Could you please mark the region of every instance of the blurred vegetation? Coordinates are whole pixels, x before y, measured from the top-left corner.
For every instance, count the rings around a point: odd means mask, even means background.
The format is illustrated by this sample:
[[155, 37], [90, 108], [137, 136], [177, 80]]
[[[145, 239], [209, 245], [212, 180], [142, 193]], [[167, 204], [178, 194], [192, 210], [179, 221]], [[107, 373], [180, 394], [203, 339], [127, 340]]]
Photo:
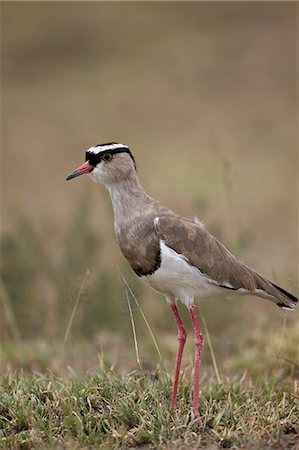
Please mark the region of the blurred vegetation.
[[[291, 291], [298, 292], [297, 141], [297, 31], [296, 3], [131, 3], [3, 2], [2, 7], [2, 186], [1, 275], [0, 330], [2, 343], [0, 366], [32, 370], [59, 369], [63, 360], [79, 369], [95, 371], [101, 354], [122, 371], [136, 366], [130, 321], [126, 303], [126, 289], [119, 272], [124, 275], [139, 300], [157, 339], [166, 362], [172, 369], [176, 345], [174, 322], [164, 301], [137, 280], [120, 253], [114, 237], [111, 206], [106, 191], [83, 177], [65, 184], [65, 176], [82, 162], [86, 148], [96, 143], [118, 141], [128, 144], [134, 153], [142, 184], [150, 194], [185, 216], [198, 215], [212, 232], [245, 262]], [[293, 363], [298, 364], [298, 311], [292, 317], [260, 299], [247, 298], [231, 301], [211, 299], [198, 308], [205, 317], [221, 372], [249, 370], [252, 374], [283, 369], [284, 374], [294, 376]], [[158, 360], [153, 343], [137, 309], [133, 307], [142, 359], [145, 367], [154, 368]], [[184, 363], [190, 364], [193, 357], [193, 344], [189, 339]], [[62, 345], [70, 318], [75, 310], [70, 334], [64, 347]], [[210, 355], [206, 345], [203, 369], [209, 373]], [[182, 314], [191, 332], [186, 311], [182, 307]], [[275, 353], [292, 361], [283, 362]], [[74, 311], [77, 297], [81, 291], [78, 306]]]

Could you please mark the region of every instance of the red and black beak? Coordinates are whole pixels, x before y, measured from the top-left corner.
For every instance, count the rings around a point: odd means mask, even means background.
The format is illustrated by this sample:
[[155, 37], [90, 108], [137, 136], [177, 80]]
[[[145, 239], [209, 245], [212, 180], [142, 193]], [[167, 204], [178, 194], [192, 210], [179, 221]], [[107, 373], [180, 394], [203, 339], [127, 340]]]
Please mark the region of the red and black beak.
[[95, 167], [88, 162], [90, 161], [86, 161], [84, 164], [79, 167], [66, 178], [66, 180], [69, 180], [84, 174], [91, 172], [94, 168]]

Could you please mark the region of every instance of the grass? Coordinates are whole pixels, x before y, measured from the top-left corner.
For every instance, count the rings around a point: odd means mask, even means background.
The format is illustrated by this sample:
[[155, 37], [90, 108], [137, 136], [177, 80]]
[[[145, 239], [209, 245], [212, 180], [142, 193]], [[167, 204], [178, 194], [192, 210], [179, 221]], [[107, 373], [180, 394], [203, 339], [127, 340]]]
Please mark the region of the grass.
[[186, 373], [183, 374], [179, 395], [178, 409], [175, 413], [170, 409], [171, 380], [165, 372], [143, 373], [133, 372], [123, 377], [108, 369], [103, 369], [95, 376], [82, 376], [70, 369], [69, 375], [62, 378], [52, 373], [29, 376], [21, 373], [9, 373], [2, 377], [0, 392], [0, 445], [4, 448], [99, 448], [106, 449], [143, 447], [144, 448], [227, 448], [250, 445], [250, 448], [273, 448], [277, 445], [295, 446], [299, 430], [298, 385], [290, 386], [264, 379], [253, 384], [247, 376], [239, 380], [227, 380], [222, 384], [209, 380], [203, 380], [200, 407], [201, 422], [192, 419], [191, 414], [192, 388]]

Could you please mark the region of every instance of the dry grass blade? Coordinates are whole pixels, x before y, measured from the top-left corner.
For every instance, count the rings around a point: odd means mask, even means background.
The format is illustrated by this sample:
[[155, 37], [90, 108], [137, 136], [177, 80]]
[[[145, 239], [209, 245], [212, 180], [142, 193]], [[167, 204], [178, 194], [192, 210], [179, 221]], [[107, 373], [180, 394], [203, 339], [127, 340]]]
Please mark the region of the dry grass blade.
[[89, 270], [87, 270], [84, 278], [81, 283], [72, 311], [67, 327], [64, 337], [63, 345], [64, 344], [65, 345], [67, 341], [73, 322], [78, 306], [80, 300], [84, 291], [89, 275]]
[[13, 337], [15, 341], [19, 341], [20, 337], [20, 335], [17, 323], [11, 302], [7, 291], [3, 282], [1, 278], [0, 279], [0, 296], [2, 300], [4, 310], [4, 314], [5, 316]]
[[118, 269], [123, 281], [125, 284], [128, 291], [132, 297], [149, 331], [151, 338], [152, 339], [158, 355], [164, 369], [165, 369], [165, 367], [163, 359], [157, 342], [151, 328], [141, 307], [136, 297], [133, 292], [124, 276], [120, 270], [121, 269]]
[[287, 313], [284, 311], [281, 328], [278, 351], [276, 354], [276, 364], [277, 364], [276, 368], [276, 372], [275, 376], [277, 376], [281, 367], [280, 368], [281, 362], [284, 359], [281, 354], [282, 347], [285, 334], [287, 317]]
[[282, 360], [289, 363], [289, 364], [293, 365], [297, 368], [299, 368], [299, 364], [294, 361], [291, 360], [285, 357], [278, 353], [272, 353], [272, 355], [278, 359]]
[[129, 311], [132, 329], [133, 336], [135, 349], [137, 362], [139, 367], [143, 372], [143, 370], [140, 359], [138, 345], [137, 337], [134, 319], [130, 302], [129, 293], [129, 292], [126, 288], [126, 297]]
[[218, 383], [221, 384], [222, 382], [220, 377], [218, 368], [214, 352], [208, 329], [205, 318], [202, 312], [201, 311], [201, 316], [205, 330], [205, 333], [209, 348], [216, 377]]

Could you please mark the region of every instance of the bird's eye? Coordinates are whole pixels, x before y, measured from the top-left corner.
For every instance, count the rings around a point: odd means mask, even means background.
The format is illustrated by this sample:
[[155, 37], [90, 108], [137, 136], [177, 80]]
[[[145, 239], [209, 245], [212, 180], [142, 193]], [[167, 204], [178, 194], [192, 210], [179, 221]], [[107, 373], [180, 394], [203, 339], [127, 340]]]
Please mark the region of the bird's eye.
[[107, 161], [111, 161], [113, 156], [111, 155], [113, 154], [107, 153], [103, 155], [102, 158], [103, 160], [107, 162]]

